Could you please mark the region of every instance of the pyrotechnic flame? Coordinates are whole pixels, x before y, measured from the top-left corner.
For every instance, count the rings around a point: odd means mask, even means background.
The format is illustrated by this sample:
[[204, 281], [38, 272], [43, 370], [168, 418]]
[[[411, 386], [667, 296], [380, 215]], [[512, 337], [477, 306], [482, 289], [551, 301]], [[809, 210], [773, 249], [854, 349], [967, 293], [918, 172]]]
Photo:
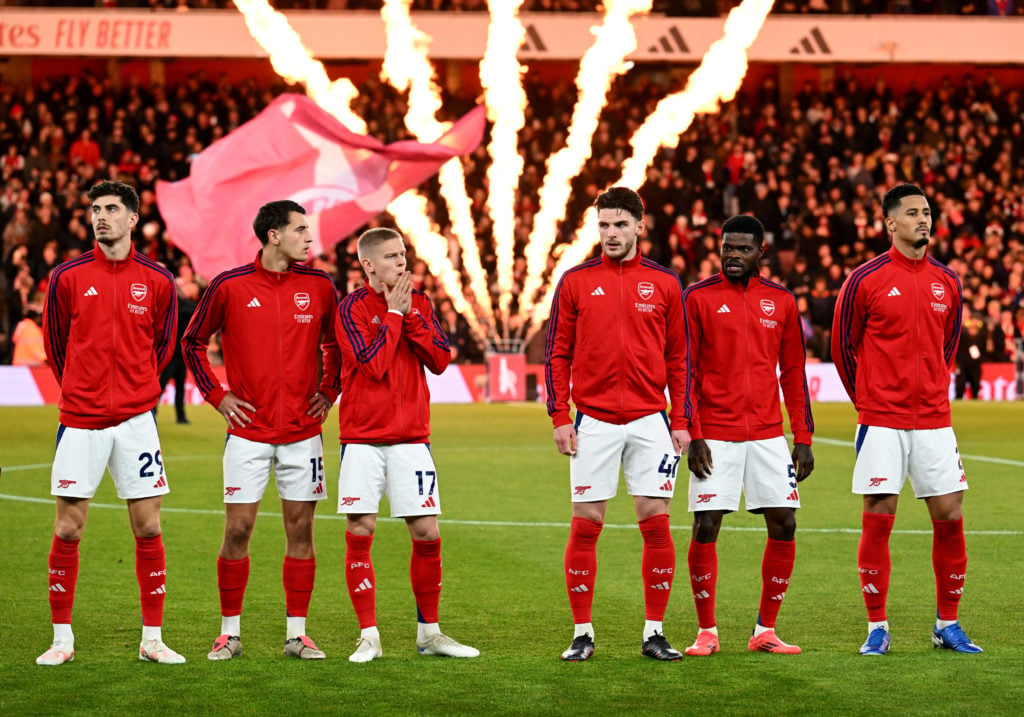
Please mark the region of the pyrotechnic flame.
[[509, 336], [509, 310], [512, 296], [515, 237], [515, 214], [516, 192], [525, 161], [518, 150], [518, 133], [525, 123], [526, 96], [522, 84], [523, 66], [518, 62], [517, 54], [525, 36], [525, 30], [517, 15], [523, 0], [488, 0], [490, 19], [487, 46], [480, 67], [480, 80], [485, 92], [485, 101], [489, 118], [493, 124], [488, 149], [491, 161], [487, 174], [488, 186], [487, 207], [491, 218], [497, 268], [497, 280], [499, 291], [499, 308], [504, 338]]
[[[721, 102], [728, 102], [734, 98], [747, 71], [746, 51], [755, 40], [773, 5], [773, 0], [745, 0], [731, 11], [725, 24], [723, 36], [711, 46], [697, 69], [691, 74], [683, 91], [665, 97], [658, 104], [655, 110], [631, 138], [632, 155], [624, 164], [622, 176], [615, 184], [637, 188], [643, 184], [646, 170], [661, 146], [675, 146], [680, 135], [690, 126], [697, 112], [708, 113], [717, 111]], [[554, 287], [564, 272], [587, 257], [599, 239], [596, 223], [596, 212], [589, 210], [571, 245], [562, 252], [551, 275], [548, 286]], [[529, 336], [539, 330], [541, 322], [549, 313], [554, 290], [549, 289], [530, 315], [532, 324]]]
[[539, 206], [525, 250], [527, 265], [526, 279], [519, 297], [520, 316], [531, 316], [534, 295], [541, 286], [549, 255], [557, 237], [557, 227], [564, 214], [572, 190], [571, 181], [580, 172], [591, 153], [593, 135], [597, 128], [600, 114], [607, 103], [607, 95], [614, 77], [624, 73], [628, 68], [624, 58], [636, 49], [636, 36], [630, 20], [633, 15], [649, 13], [653, 0], [606, 0], [603, 23], [593, 28], [594, 42], [581, 59], [576, 81], [578, 99], [574, 109], [565, 146], [548, 158], [543, 184], [539, 193]]
[[307, 94], [319, 105], [338, 119], [347, 129], [364, 135], [367, 128], [365, 121], [351, 111], [350, 106], [359, 93], [350, 80], [346, 78], [330, 81], [322, 63], [314, 59], [284, 15], [271, 8], [266, 0], [233, 0], [236, 6], [243, 15], [251, 35], [267, 51], [274, 70], [288, 82], [305, 84]]
[[633, 155], [625, 161], [620, 184], [638, 188], [643, 183], [646, 169], [651, 163], [660, 147], [676, 145], [679, 137], [691, 124], [696, 114], [717, 112], [721, 103], [731, 101], [740, 87], [748, 67], [746, 51], [755, 40], [773, 4], [773, 0], [745, 0], [742, 4], [733, 9], [726, 20], [723, 36], [712, 45], [704, 56], [700, 65], [689, 77], [685, 89], [662, 99], [631, 140]]
[[[413, 24], [409, 10], [412, 0], [386, 0], [381, 11], [386, 31], [387, 47], [382, 68], [382, 78], [398, 90], [409, 92], [407, 113], [404, 119], [406, 126], [421, 142], [434, 142], [449, 128], [449, 124], [438, 121], [435, 117], [442, 106], [441, 92], [434, 78], [434, 70], [427, 53], [431, 38]], [[462, 257], [470, 287], [484, 317], [492, 317], [492, 307], [485, 274], [482, 268], [476, 240], [470, 200], [465, 189], [465, 177], [460, 158], [453, 158], [443, 165], [439, 174], [440, 190], [448, 208], [452, 232], [461, 247]], [[420, 242], [430, 242], [430, 222], [421, 223], [414, 217], [399, 217], [399, 213], [424, 204], [404, 202], [391, 202], [387, 209], [401, 226], [409, 226], [408, 237], [419, 252]], [[459, 276], [445, 251], [446, 276]], [[461, 285], [449, 287], [446, 283], [445, 287], [450, 295], [454, 288], [461, 297]], [[425, 225], [428, 235], [417, 234]], [[478, 326], [474, 316], [470, 326]]]
[[402, 232], [408, 237], [416, 236], [415, 245], [417, 257], [424, 260], [430, 272], [444, 288], [456, 311], [466, 319], [472, 331], [481, 339], [485, 339], [490, 333], [478, 320], [477, 313], [463, 294], [460, 274], [454, 267], [448, 255], [448, 240], [437, 232], [437, 227], [432, 225], [427, 212], [427, 199], [421, 194], [409, 191], [404, 193], [392, 201], [388, 207]]

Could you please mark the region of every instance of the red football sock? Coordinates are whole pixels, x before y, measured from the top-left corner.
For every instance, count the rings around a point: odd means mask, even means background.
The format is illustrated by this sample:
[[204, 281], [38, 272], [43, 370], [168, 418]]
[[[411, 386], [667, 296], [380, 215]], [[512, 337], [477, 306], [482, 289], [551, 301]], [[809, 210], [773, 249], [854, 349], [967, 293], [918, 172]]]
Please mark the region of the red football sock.
[[675, 547], [672, 539], [668, 514], [659, 514], [638, 522], [643, 541], [643, 547], [641, 568], [644, 587], [645, 619], [655, 621], [662, 621], [666, 611], [673, 581], [676, 561]]
[[315, 558], [307, 559], [301, 559], [285, 556], [282, 569], [282, 580], [284, 588], [286, 604], [286, 614], [290, 617], [306, 617], [314, 585], [316, 566]]
[[166, 592], [166, 560], [162, 536], [158, 535], [149, 538], [136, 536], [136, 573], [140, 591], [140, 598], [143, 626], [158, 627], [162, 625], [162, 621]]
[[48, 566], [49, 600], [52, 624], [71, 624], [75, 591], [79, 568], [79, 540], [66, 540], [54, 535], [48, 558]]
[[768, 538], [764, 552], [762, 564], [762, 589], [760, 601], [758, 623], [764, 627], [774, 628], [779, 610], [789, 585], [795, 561], [795, 541], [779, 541]]
[[932, 558], [936, 581], [937, 603], [937, 613], [939, 620], [958, 620], [958, 606], [962, 593], [966, 574], [967, 556], [963, 527], [963, 517], [956, 520], [945, 521], [933, 520], [933, 543]]
[[858, 547], [857, 561], [863, 596], [870, 622], [886, 621], [886, 607], [891, 571], [891, 560], [889, 546], [889, 538], [895, 519], [894, 515], [864, 512], [862, 516], [862, 532]]
[[698, 628], [705, 629], [716, 626], [715, 611], [715, 597], [718, 569], [717, 548], [716, 543], [700, 543], [691, 539], [688, 552], [688, 564], [692, 589], [698, 620]]
[[604, 523], [579, 517], [572, 517], [570, 533], [564, 559], [564, 567], [567, 590], [574, 624], [591, 623], [591, 613], [597, 566], [596, 545]]
[[248, 556], [242, 559], [232, 560], [218, 557], [217, 564], [218, 587], [221, 607], [221, 615], [225, 617], [241, 615], [244, 596], [250, 571], [250, 561]]
[[412, 552], [410, 562], [410, 577], [418, 614], [418, 622], [429, 623], [438, 623], [439, 601], [441, 591], [442, 575], [441, 540], [439, 538], [433, 541], [412, 541]]
[[375, 576], [371, 558], [372, 535], [361, 536], [346, 532], [345, 575], [349, 594], [361, 629], [376, 626], [375, 581]]

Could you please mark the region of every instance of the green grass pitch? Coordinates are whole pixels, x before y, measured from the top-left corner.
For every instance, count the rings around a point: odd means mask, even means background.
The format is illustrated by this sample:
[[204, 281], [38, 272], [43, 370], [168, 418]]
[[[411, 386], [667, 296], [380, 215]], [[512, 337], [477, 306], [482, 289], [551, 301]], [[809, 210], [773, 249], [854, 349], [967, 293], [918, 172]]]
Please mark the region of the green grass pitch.
[[[209, 406], [190, 408], [191, 426], [176, 425], [171, 407], [161, 407], [161, 436], [172, 493], [164, 499], [163, 524], [169, 571], [164, 633], [167, 643], [189, 659], [182, 667], [145, 664], [136, 659], [140, 630], [134, 551], [125, 510], [107, 478], [93, 502], [81, 549], [81, 569], [75, 609], [76, 660], [59, 668], [37, 667], [33, 660], [51, 641], [45, 571], [54, 515], [48, 476], [58, 412], [54, 407], [0, 409], [0, 715], [188, 714], [657, 714], [871, 714], [987, 715], [1020, 714], [1024, 691], [1021, 570], [1024, 558], [1024, 403], [956, 403], [953, 419], [971, 488], [964, 502], [970, 569], [960, 613], [967, 631], [987, 652], [972, 656], [933, 650], [928, 634], [935, 615], [930, 526], [924, 506], [905, 491], [892, 542], [894, 568], [889, 607], [893, 649], [885, 659], [858, 656], [866, 625], [855, 565], [861, 502], [849, 492], [855, 415], [848, 404], [817, 404], [816, 471], [801, 488], [796, 570], [778, 622], [780, 637], [805, 649], [798, 657], [747, 653], [746, 643], [757, 613], [764, 522], [746, 512], [727, 516], [719, 544], [718, 614], [722, 653], [663, 664], [639, 656], [643, 590], [639, 578], [641, 541], [624, 487], [609, 509], [600, 543], [594, 617], [598, 649], [589, 663], [567, 664], [557, 658], [571, 639], [571, 621], [561, 568], [570, 515], [567, 463], [554, 449], [548, 418], [540, 405], [434, 406], [433, 446], [443, 501], [442, 530], [445, 573], [441, 607], [442, 629], [483, 652], [476, 661], [421, 657], [415, 651], [415, 611], [408, 580], [409, 539], [401, 522], [381, 520], [374, 546], [384, 659], [360, 666], [346, 661], [359, 633], [342, 574], [344, 522], [334, 514], [338, 460], [335, 412], [325, 428], [329, 497], [317, 513], [318, 574], [307, 628], [329, 659], [310, 663], [283, 657], [284, 607], [280, 579], [283, 542], [276, 491], [268, 489], [251, 547], [252, 569], [243, 616], [244, 656], [226, 663], [207, 662], [205, 654], [220, 628], [215, 563], [223, 526], [221, 495], [222, 422]], [[685, 567], [690, 521], [680, 488], [672, 518], [680, 570], [666, 618], [666, 634], [678, 649], [692, 641], [697, 627]]]

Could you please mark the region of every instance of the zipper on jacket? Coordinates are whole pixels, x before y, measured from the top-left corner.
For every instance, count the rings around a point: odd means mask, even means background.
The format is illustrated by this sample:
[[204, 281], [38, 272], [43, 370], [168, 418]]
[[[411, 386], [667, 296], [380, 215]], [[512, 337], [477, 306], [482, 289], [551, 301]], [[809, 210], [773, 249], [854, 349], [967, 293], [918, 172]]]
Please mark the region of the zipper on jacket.
[[[282, 313], [281, 294], [283, 286], [283, 282], [276, 282], [272, 277], [270, 280], [274, 292], [276, 304], [276, 313], [278, 324], [277, 336], [278, 344], [278, 359], [277, 366], [282, 373], [281, 378], [283, 383], [285, 370], [284, 357], [284, 333], [285, 323], [282, 319]], [[274, 422], [268, 425], [283, 425], [285, 413], [283, 404], [285, 399], [285, 393], [284, 386], [280, 386], [277, 392], [278, 398], [276, 409], [277, 413]]]
[[751, 381], [750, 332], [748, 299], [747, 290], [747, 286], [743, 286], [743, 293], [744, 319], [746, 358], [745, 370], [747, 382], [747, 390], [746, 409], [744, 417], [746, 428], [746, 438], [750, 441], [751, 431], [749, 419], [752, 410], [751, 399], [752, 394], [751, 387]]
[[[396, 340], [398, 344], [392, 363], [392, 367], [388, 369], [389, 373], [393, 368], [395, 371], [395, 380], [394, 384], [397, 389], [395, 399], [397, 406], [397, 410], [399, 421], [399, 428], [397, 440], [401, 440], [406, 434], [406, 429], [407, 418], [404, 406], [403, 395], [404, 397], [404, 368], [401, 354], [402, 350], [402, 346], [405, 314], [401, 320], [403, 325], [398, 331]], [[409, 311], [412, 310], [411, 304]]]
[[112, 279], [113, 292], [113, 301], [110, 306], [111, 310], [111, 323], [113, 332], [112, 343], [115, 353], [115, 357], [110, 366], [110, 387], [108, 393], [109, 404], [108, 409], [108, 416], [114, 416], [115, 398], [115, 392], [119, 386], [116, 373], [119, 362], [117, 355], [119, 348], [118, 326], [119, 322], [117, 308], [120, 300], [118, 291], [119, 287], [119, 278], [116, 267], [109, 267], [108, 271]]
[[[625, 297], [624, 274], [623, 266], [620, 262], [618, 266], [619, 280], [619, 289], [620, 311], [619, 316], [620, 338], [620, 349], [619, 364], [624, 370], [626, 366], [624, 357], [626, 342], [625, 322], [624, 318], [627, 314], [625, 303]], [[624, 391], [624, 381], [621, 374], [618, 383], [618, 387], [620, 406], [619, 411], [620, 415], [624, 414], [626, 410]]]
[[918, 425], [918, 416], [921, 398], [922, 380], [922, 370], [920, 350], [920, 324], [921, 318], [920, 303], [920, 289], [918, 279], [919, 272], [914, 271], [913, 275], [914, 281], [914, 303], [913, 326], [912, 330], [914, 351], [915, 379], [915, 389], [912, 404], [913, 428], [916, 429]]

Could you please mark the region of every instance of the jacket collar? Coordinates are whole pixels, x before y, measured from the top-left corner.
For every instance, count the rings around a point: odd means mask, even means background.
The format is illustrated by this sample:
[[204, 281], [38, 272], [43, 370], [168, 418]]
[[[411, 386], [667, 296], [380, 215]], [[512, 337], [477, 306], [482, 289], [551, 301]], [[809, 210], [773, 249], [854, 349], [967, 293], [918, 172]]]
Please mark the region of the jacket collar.
[[888, 253], [893, 262], [911, 272], [918, 272], [923, 271], [928, 264], [928, 256], [927, 252], [921, 259], [912, 259], [907, 257], [903, 254], [893, 245], [889, 249]]
[[93, 248], [94, 255], [97, 261], [103, 266], [109, 270], [116, 271], [128, 265], [134, 258], [137, 253], [135, 246], [131, 243], [129, 253], [124, 260], [117, 261], [109, 260], [102, 250], [98, 245]]
[[623, 261], [610, 260], [602, 251], [601, 260], [603, 265], [609, 268], [616, 269], [629, 270], [639, 266], [643, 257], [638, 250], [636, 255], [631, 259]]
[[745, 285], [741, 285], [730, 280], [722, 270], [720, 273], [721, 280], [723, 285], [731, 288], [737, 291], [743, 291], [752, 287], [760, 280], [760, 276], [759, 272], [754, 272], [749, 278]]
[[262, 249], [257, 253], [254, 264], [257, 274], [271, 281], [282, 282], [286, 280], [291, 275], [293, 270], [291, 264], [285, 272], [278, 272], [270, 270], [263, 266], [261, 261], [262, 255]]

